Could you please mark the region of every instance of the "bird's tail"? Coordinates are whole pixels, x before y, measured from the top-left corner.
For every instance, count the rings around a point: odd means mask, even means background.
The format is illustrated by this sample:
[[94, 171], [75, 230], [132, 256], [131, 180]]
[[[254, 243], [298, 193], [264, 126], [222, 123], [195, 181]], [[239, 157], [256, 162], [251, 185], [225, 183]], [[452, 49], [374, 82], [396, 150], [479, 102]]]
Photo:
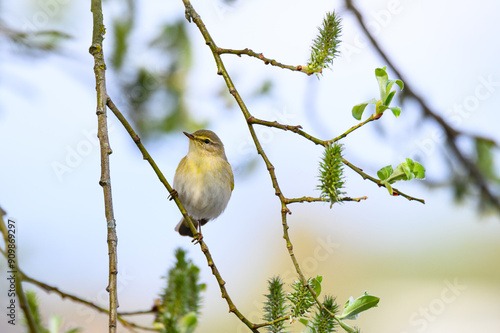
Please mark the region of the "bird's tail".
[[[194, 237], [194, 236], [187, 222], [185, 222], [184, 218], [182, 218], [175, 228], [175, 231], [179, 232], [180, 235], [185, 236]], [[195, 228], [198, 228], [198, 224], [200, 221], [202, 227], [204, 225], [208, 222], [208, 219], [202, 219], [199, 221], [192, 218], [193, 223]]]
[[[187, 223], [187, 222], [184, 221], [184, 217], [183, 219], [182, 217], [180, 221], [175, 228], [175, 231], [179, 232], [180, 235], [185, 236], [194, 237], [194, 236], [190, 228]], [[195, 228], [198, 228], [198, 221], [193, 219], [192, 220], [194, 224]]]

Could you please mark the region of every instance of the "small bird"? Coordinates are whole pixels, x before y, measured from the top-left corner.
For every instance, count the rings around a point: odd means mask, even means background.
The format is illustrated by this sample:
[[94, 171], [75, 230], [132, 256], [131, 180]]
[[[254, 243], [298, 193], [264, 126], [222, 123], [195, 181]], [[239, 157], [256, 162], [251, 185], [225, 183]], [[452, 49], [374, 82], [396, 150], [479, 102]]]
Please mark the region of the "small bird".
[[[199, 229], [201, 234], [201, 226], [220, 215], [225, 209], [231, 196], [232, 191], [234, 187], [234, 180], [231, 166], [227, 160], [223, 144], [217, 135], [213, 132], [209, 130], [199, 130], [191, 134], [183, 132], [189, 139], [189, 150], [186, 156], [180, 162], [176, 170], [173, 185], [177, 196], [189, 215], [192, 219], [195, 227]], [[181, 235], [186, 236], [195, 237], [184, 218], [182, 218], [175, 228]]]

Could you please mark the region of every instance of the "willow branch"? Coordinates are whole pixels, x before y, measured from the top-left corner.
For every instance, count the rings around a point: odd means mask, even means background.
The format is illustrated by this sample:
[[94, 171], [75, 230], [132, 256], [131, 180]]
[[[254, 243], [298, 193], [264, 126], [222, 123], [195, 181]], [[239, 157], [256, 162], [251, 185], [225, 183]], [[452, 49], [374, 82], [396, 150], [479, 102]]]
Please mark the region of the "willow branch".
[[381, 114], [373, 114], [368, 118], [364, 121], [352, 127], [348, 130], [342, 134], [330, 141], [335, 142], [336, 142], [345, 137], [352, 132], [356, 130], [370, 122], [375, 120], [380, 119], [383, 114], [384, 113], [379, 113]]
[[[302, 203], [306, 202], [310, 203], [315, 202], [329, 202], [329, 200], [325, 198], [317, 197], [313, 197], [303, 196], [305, 197], [295, 198], [286, 198], [285, 201], [286, 204], [297, 203]], [[339, 199], [339, 202], [348, 201], [359, 202], [363, 200], [366, 200], [368, 198], [365, 196], [356, 198], [347, 197], [343, 197]]]
[[109, 333], [116, 333], [117, 310], [118, 306], [117, 283], [117, 246], [116, 223], [113, 210], [112, 195], [110, 173], [109, 156], [112, 152], [110, 147], [108, 135], [106, 106], [107, 96], [105, 80], [105, 72], [106, 68], [103, 51], [103, 42], [105, 31], [103, 20], [102, 7], [101, 0], [92, 0], [91, 6], [91, 10], [93, 14], [93, 31], [92, 44], [89, 50], [94, 59], [94, 70], [96, 83], [97, 101], [96, 113], [98, 118], [98, 136], [100, 144], [101, 168], [101, 174], [99, 184], [103, 187], [105, 212], [107, 228], [107, 236], [109, 263], [109, 282], [106, 289], [109, 294]]
[[383, 58], [385, 63], [392, 69], [398, 78], [405, 82], [405, 94], [416, 101], [421, 106], [424, 115], [434, 120], [444, 131], [447, 137], [447, 143], [460, 162], [474, 180], [476, 185], [495, 208], [500, 213], [500, 198], [495, 195], [489, 187], [486, 178], [475, 163], [465, 156], [467, 155], [457, 146], [457, 139], [462, 133], [451, 126], [444, 118], [440, 116], [438, 112], [432, 109], [423, 98], [413, 88], [406, 77], [402, 73], [392, 60], [382, 48], [368, 28], [359, 9], [355, 6], [352, 0], [345, 0], [346, 7], [352, 12], [364, 32], [379, 55]]
[[318, 145], [326, 146], [328, 143], [328, 141], [321, 140], [303, 131], [301, 125], [291, 125], [281, 124], [276, 121], [270, 121], [262, 120], [250, 115], [248, 118], [246, 118], [248, 124], [255, 124], [270, 127], [277, 128], [286, 131], [291, 131], [309, 140]]
[[259, 328], [272, 325], [278, 323], [282, 321], [289, 320], [290, 318], [290, 316], [288, 315], [283, 317], [267, 322], [253, 325], [256, 327], [254, 328]]
[[215, 51], [218, 55], [225, 54], [231, 54], [236, 55], [241, 57], [241, 55], [245, 55], [256, 58], [264, 62], [265, 65], [269, 65], [279, 67], [283, 69], [288, 69], [294, 71], [302, 72], [308, 75], [311, 75], [315, 73], [320, 73], [322, 72], [321, 68], [315, 70], [307, 66], [303, 66], [299, 65], [298, 66], [286, 65], [279, 62], [273, 59], [267, 58], [261, 53], [257, 53], [247, 48], [240, 50], [228, 49], [217, 47]]
[[127, 316], [144, 315], [154, 314], [158, 311], [152, 310], [151, 309], [149, 310], [134, 311], [128, 312], [118, 312], [118, 315], [121, 316]]
[[[342, 158], [342, 162], [350, 168], [357, 173], [365, 180], [367, 179], [375, 183], [380, 187], [384, 187], [381, 180], [375, 178], [363, 172], [363, 170], [356, 166], [351, 163], [344, 158]], [[393, 192], [392, 195], [395, 196], [399, 195], [404, 197], [410, 201], [417, 201], [422, 203], [425, 204], [425, 200], [414, 197], [411, 196], [404, 193], [393, 187], [392, 188]]]

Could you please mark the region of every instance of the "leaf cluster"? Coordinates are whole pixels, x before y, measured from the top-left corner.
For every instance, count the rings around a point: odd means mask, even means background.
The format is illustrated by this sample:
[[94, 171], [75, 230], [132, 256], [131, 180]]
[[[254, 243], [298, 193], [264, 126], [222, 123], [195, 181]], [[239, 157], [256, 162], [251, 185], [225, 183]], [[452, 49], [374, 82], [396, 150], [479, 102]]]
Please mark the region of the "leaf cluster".
[[404, 82], [398, 79], [396, 80], [389, 80], [386, 66], [381, 68], [375, 68], [375, 75], [379, 86], [380, 94], [380, 99], [374, 98], [368, 101], [354, 106], [352, 110], [352, 114], [355, 119], [360, 120], [365, 109], [367, 105], [371, 104], [375, 106], [375, 115], [382, 115], [385, 110], [390, 109], [397, 118], [401, 113], [400, 107], [390, 107], [391, 102], [397, 91], [392, 90], [394, 84], [398, 85], [401, 90], [404, 88]]
[[406, 161], [401, 163], [394, 169], [391, 165], [382, 168], [376, 173], [381, 181], [380, 184], [385, 186], [388, 190], [391, 195], [393, 195], [393, 190], [391, 184], [402, 180], [407, 181], [413, 179], [425, 179], [425, 168], [419, 163], [409, 158], [406, 158]]

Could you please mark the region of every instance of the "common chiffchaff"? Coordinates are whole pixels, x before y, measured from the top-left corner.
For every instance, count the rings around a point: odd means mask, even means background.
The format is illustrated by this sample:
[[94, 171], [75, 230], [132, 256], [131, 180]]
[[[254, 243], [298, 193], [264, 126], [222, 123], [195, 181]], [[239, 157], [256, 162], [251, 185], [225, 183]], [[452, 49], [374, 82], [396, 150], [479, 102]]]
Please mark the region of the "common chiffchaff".
[[[189, 150], [186, 156], [180, 162], [176, 170], [173, 184], [179, 199], [192, 219], [195, 227], [201, 226], [220, 215], [225, 209], [227, 205], [234, 187], [234, 180], [231, 167], [227, 160], [222, 142], [216, 134], [209, 130], [199, 130], [191, 134], [183, 132], [189, 139]], [[194, 236], [191, 230], [183, 218], [174, 229], [184, 236]]]

